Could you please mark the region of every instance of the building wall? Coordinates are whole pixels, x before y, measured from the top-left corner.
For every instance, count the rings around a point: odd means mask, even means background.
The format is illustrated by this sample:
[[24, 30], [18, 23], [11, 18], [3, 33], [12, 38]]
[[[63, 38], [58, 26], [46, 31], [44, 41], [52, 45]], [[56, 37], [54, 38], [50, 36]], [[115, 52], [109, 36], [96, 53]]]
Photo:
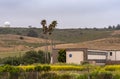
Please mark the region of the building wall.
[[90, 61], [94, 61], [96, 65], [105, 65], [107, 57], [107, 51], [95, 50], [88, 50], [87, 54], [88, 58], [87, 56], [88, 59], [86, 60]]
[[66, 63], [72, 63], [77, 64], [81, 64], [82, 61], [84, 61], [84, 52], [82, 51], [66, 51]]
[[108, 60], [115, 61], [120, 61], [120, 51], [108, 51]]
[[104, 55], [88, 55], [88, 59], [90, 60], [91, 59], [100, 59], [98, 60], [102, 59], [106, 59], [106, 56]]
[[57, 50], [53, 50], [52, 56], [52, 60], [51, 64], [59, 63], [58, 62], [58, 51], [60, 50], [55, 49]]
[[[81, 64], [81, 62], [86, 61], [95, 62], [96, 65], [105, 65], [107, 60], [115, 61], [119, 62], [117, 61], [120, 61], [120, 51], [114, 51], [116, 50], [112, 51], [107, 50], [109, 51], [95, 50], [89, 50], [85, 49], [81, 48], [83, 49], [80, 49], [76, 48], [78, 49], [74, 48], [75, 49], [71, 48], [73, 49], [69, 48], [71, 49], [66, 49], [66, 63], [67, 63]], [[57, 56], [58, 58], [58, 51], [61, 49], [54, 49], [52, 54], [53, 58], [51, 59], [53, 59], [53, 63], [58, 63]], [[70, 58], [70, 53], [72, 55]], [[112, 56], [111, 53], [110, 52], [112, 52]]]

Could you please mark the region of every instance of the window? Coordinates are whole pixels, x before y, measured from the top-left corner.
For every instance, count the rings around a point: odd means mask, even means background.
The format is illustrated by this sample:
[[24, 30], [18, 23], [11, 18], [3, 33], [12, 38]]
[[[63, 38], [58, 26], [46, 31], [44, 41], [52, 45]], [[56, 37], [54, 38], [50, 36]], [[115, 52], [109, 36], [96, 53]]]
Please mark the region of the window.
[[112, 56], [112, 52], [110, 52], [110, 56]]
[[70, 59], [72, 56], [72, 54], [69, 54]]

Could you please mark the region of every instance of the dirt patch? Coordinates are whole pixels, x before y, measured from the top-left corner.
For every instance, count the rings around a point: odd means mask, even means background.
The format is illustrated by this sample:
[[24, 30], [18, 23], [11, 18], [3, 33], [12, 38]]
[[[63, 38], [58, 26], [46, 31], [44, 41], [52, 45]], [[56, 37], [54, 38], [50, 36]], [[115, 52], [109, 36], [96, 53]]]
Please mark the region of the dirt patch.
[[120, 30], [115, 30], [117, 31], [115, 31], [110, 35], [120, 35]]

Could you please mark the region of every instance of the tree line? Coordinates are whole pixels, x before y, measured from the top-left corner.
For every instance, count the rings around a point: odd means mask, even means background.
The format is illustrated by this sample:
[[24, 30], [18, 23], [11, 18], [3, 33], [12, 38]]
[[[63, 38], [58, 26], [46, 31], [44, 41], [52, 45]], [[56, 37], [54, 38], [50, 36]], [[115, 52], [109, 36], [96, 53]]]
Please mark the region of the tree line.
[[113, 25], [109, 25], [108, 28], [109, 29], [113, 29], [120, 30], [120, 24], [115, 25], [117, 26]]

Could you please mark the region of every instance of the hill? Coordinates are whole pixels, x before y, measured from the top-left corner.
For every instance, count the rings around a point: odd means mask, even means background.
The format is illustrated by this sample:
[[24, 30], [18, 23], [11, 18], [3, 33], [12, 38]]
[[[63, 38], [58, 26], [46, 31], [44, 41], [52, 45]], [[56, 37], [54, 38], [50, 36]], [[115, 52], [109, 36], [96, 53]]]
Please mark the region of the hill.
[[110, 37], [112, 38], [105, 38], [91, 41], [84, 42], [80, 43], [76, 43], [64, 44], [56, 45], [56, 48], [69, 48], [67, 47], [72, 48], [85, 48], [92, 49], [105, 50], [120, 50], [120, 38], [114, 37]]
[[[32, 37], [18, 35], [8, 34], [0, 34], [0, 52], [6, 51], [10, 51], [8, 52], [13, 51], [22, 51], [29, 50], [33, 49], [37, 47], [44, 46], [46, 42], [45, 39]], [[48, 44], [50, 41], [51, 40], [47, 40]], [[55, 43], [60, 43], [57, 41], [55, 41]]]
[[[93, 40], [99, 39], [111, 36], [110, 34], [114, 31], [113, 30], [103, 29], [55, 29], [50, 37], [51, 37], [55, 40], [60, 41], [63, 43], [72, 43], [81, 42]], [[28, 36], [30, 32], [31, 33], [34, 32], [38, 35], [36, 36], [34, 37], [41, 38], [45, 39], [46, 38], [44, 34], [43, 33], [42, 29], [40, 28], [0, 28], [0, 34], [11, 34], [24, 36]]]
[[[56, 47], [60, 47], [64, 48], [69, 47], [76, 47], [80, 48], [81, 47], [93, 49], [110, 49], [114, 48], [115, 49], [119, 49], [119, 47], [116, 47], [120, 45], [119, 42], [120, 35], [120, 31], [118, 30], [101, 29], [56, 29], [52, 32], [54, 33], [50, 36], [48, 34], [48, 46], [50, 43], [50, 38], [54, 39], [54, 41], [56, 45]], [[45, 42], [46, 36], [42, 33], [42, 29], [40, 28], [0, 28], [0, 52], [4, 52], [19, 51], [24, 51], [28, 50], [35, 49], [39, 50], [39, 47], [41, 50], [41, 47], [46, 45]], [[28, 36], [28, 33], [31, 33], [31, 29], [39, 35], [35, 37], [32, 37]], [[22, 40], [21, 38], [22, 36]]]
[[[93, 40], [91, 40], [95, 38], [90, 39], [86, 39], [90, 41], [86, 41], [80, 42], [82, 41], [75, 43], [69, 43], [56, 45], [55, 48], [86, 48], [91, 49], [106, 50], [120, 50], [119, 46], [120, 48], [120, 30], [111, 30], [111, 33], [110, 30], [108, 36], [105, 35], [104, 32], [105, 33], [104, 31], [103, 34], [103, 36], [104, 38], [101, 38]], [[41, 48], [37, 48], [39, 49], [43, 49], [45, 47], [39, 47]], [[50, 49], [50, 45], [48, 48]], [[89, 38], [90, 36], [87, 37]], [[107, 32], [106, 30], [106, 32], [106, 34]], [[87, 34], [89, 35], [91, 34]], [[105, 36], [107, 37], [105, 37], [104, 36]]]

